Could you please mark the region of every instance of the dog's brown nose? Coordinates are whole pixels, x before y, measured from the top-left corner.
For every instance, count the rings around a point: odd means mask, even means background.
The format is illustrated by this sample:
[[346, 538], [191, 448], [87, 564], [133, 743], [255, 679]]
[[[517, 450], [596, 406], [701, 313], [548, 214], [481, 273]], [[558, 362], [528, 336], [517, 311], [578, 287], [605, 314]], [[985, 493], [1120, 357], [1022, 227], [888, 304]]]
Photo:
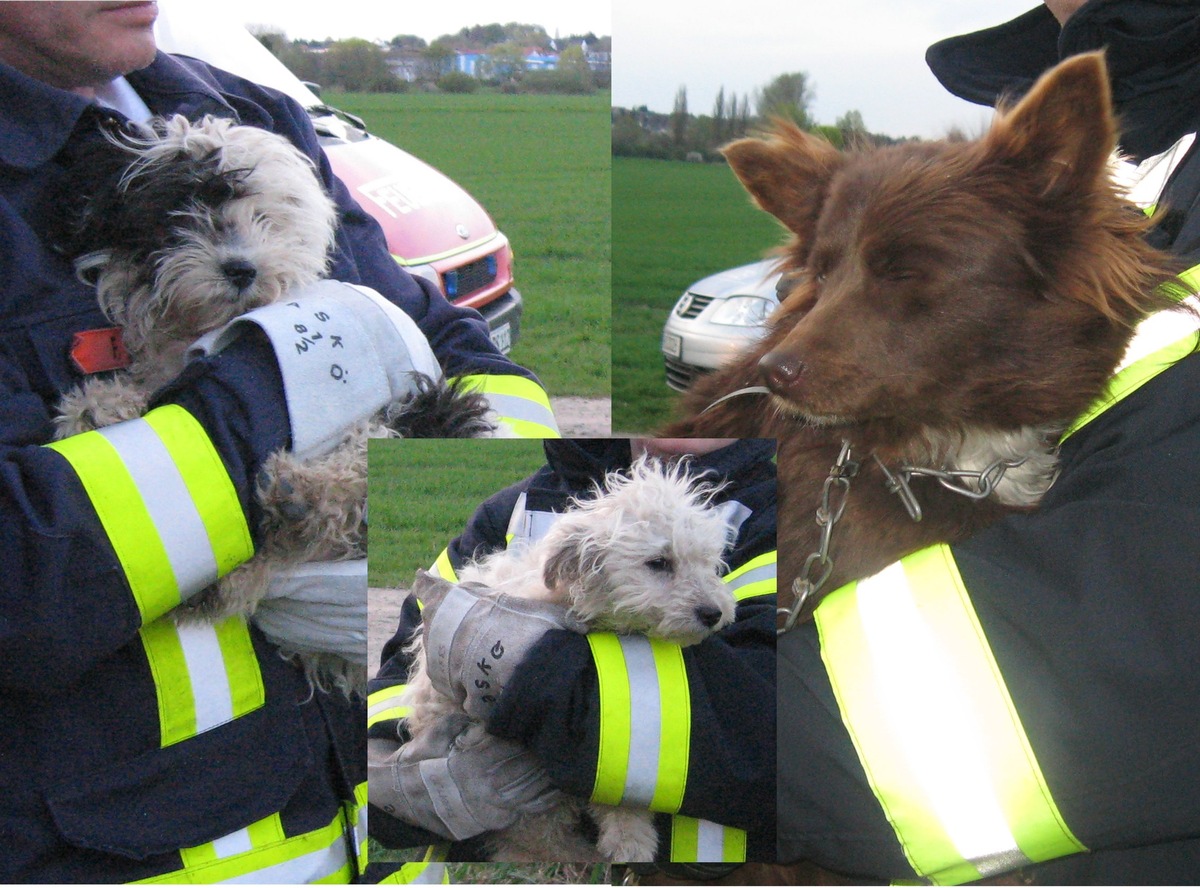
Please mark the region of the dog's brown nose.
[[759, 361], [759, 370], [767, 384], [771, 389], [784, 395], [797, 384], [806, 369], [804, 362], [793, 356], [777, 351], [772, 351], [763, 356]]
[[253, 282], [257, 275], [256, 267], [249, 261], [242, 259], [230, 259], [221, 264], [222, 272], [239, 293], [247, 289]]

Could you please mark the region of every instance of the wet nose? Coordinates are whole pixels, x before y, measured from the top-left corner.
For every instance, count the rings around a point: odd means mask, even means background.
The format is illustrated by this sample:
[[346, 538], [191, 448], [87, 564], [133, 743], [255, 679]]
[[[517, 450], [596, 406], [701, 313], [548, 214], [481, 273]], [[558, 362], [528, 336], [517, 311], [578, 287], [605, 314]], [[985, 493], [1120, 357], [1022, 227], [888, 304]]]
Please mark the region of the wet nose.
[[700, 606], [695, 609], [695, 614], [698, 621], [707, 628], [713, 628], [720, 622], [723, 616], [721, 609], [711, 606]]
[[253, 282], [257, 275], [257, 270], [253, 264], [243, 259], [230, 259], [221, 264], [222, 272], [239, 293], [247, 289]]
[[770, 388], [777, 393], [783, 394], [788, 392], [798, 384], [805, 372], [806, 366], [804, 362], [792, 355], [779, 351], [774, 351], [766, 354], [759, 360], [759, 370]]

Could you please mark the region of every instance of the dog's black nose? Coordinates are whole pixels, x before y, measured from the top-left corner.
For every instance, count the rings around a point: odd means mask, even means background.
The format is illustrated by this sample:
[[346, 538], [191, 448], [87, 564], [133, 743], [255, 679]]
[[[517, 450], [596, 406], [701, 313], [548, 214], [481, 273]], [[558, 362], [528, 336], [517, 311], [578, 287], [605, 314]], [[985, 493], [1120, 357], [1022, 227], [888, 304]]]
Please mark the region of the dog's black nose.
[[257, 276], [257, 271], [254, 265], [245, 259], [230, 259], [221, 264], [221, 270], [228, 280], [236, 287], [239, 292], [243, 291], [251, 285]]
[[721, 621], [723, 614], [719, 608], [711, 606], [698, 606], [695, 611], [696, 619], [707, 628], [713, 628]]

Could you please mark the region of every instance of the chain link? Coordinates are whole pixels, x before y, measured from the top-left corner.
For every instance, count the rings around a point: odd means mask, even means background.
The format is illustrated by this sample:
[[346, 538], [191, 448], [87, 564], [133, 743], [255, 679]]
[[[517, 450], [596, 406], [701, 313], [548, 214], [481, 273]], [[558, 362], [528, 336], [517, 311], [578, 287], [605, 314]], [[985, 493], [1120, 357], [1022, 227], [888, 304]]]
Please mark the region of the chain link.
[[[810, 554], [792, 585], [794, 600], [791, 608], [778, 608], [777, 613], [784, 616], [784, 623], [776, 632], [781, 635], [793, 628], [807, 600], [822, 589], [832, 573], [834, 564], [829, 552], [834, 528], [843, 515], [852, 480], [858, 474], [860, 463], [852, 459], [850, 441], [843, 440], [840, 452], [823, 485], [820, 503], [815, 512], [815, 521], [820, 530], [818, 549]], [[898, 467], [895, 472], [889, 470], [878, 457], [872, 456], [884, 474], [886, 488], [899, 496], [912, 520], [922, 520], [922, 509], [908, 482], [913, 477], [932, 477], [948, 490], [977, 501], [985, 499], [993, 493], [1007, 471], [1023, 464], [1027, 459], [998, 459], [980, 471], [936, 469], [906, 465]]]
[[820, 530], [819, 548], [807, 557], [802, 569], [792, 585], [794, 600], [791, 608], [777, 608], [778, 613], [785, 617], [783, 626], [776, 631], [781, 635], [793, 627], [806, 601], [823, 587], [832, 573], [834, 565], [829, 553], [833, 530], [843, 515], [852, 480], [857, 474], [861, 464], [851, 459], [851, 446], [849, 441], [843, 440], [839, 455], [831, 467], [822, 489], [821, 501], [815, 513], [815, 521]]

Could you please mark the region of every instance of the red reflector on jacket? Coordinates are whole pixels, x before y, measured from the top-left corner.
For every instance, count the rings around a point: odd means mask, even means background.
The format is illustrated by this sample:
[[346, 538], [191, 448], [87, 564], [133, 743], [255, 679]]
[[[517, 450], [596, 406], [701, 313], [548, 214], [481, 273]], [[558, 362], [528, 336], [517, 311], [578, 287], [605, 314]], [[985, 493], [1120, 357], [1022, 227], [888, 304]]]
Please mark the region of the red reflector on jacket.
[[70, 357], [75, 367], [83, 374], [91, 374], [128, 367], [130, 363], [130, 357], [123, 344], [120, 326], [79, 332], [74, 335], [70, 351]]

